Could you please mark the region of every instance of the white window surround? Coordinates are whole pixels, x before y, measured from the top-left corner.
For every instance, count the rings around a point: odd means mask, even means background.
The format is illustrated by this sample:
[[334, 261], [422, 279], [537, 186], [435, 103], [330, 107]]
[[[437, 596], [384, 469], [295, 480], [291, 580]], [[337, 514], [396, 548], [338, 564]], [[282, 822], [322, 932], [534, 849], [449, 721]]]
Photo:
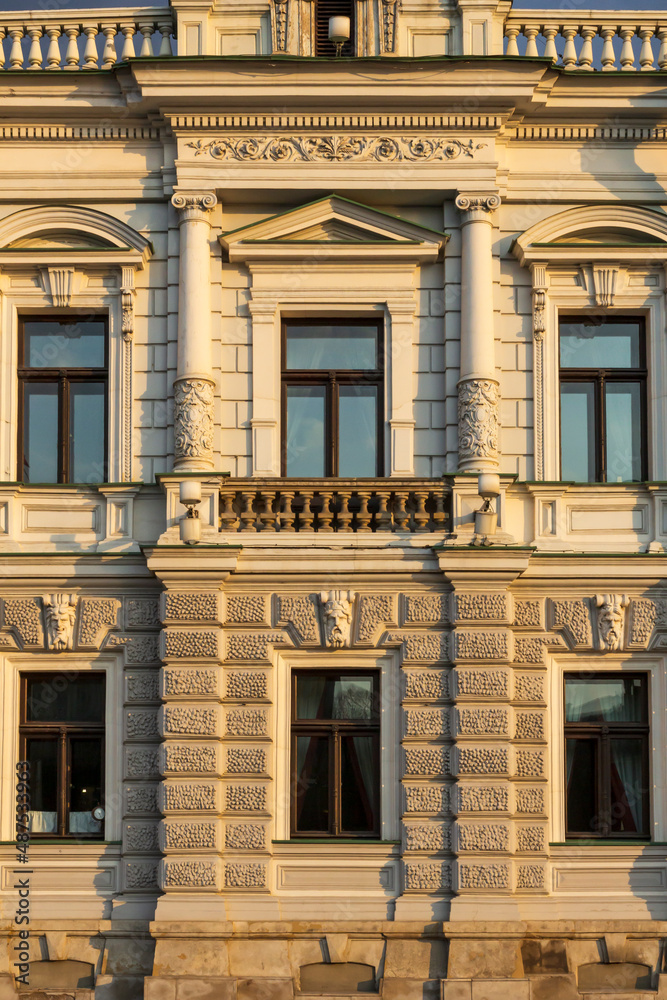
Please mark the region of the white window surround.
[[[643, 209], [620, 206], [595, 206], [561, 213], [535, 225], [516, 240], [513, 251], [520, 263], [530, 268], [532, 274], [534, 353], [533, 380], [535, 460], [534, 479], [550, 482], [560, 480], [559, 391], [559, 316], [575, 313], [594, 315], [637, 315], [646, 318], [648, 380], [647, 393], [648, 479], [658, 482], [667, 478], [667, 455], [663, 447], [664, 430], [667, 426], [667, 349], [665, 304], [667, 253], [667, 216]], [[611, 231], [619, 245], [602, 239], [596, 244], [593, 233], [588, 242], [581, 241], [587, 230]], [[568, 245], [567, 236], [577, 237]], [[642, 247], [638, 242], [643, 236], [646, 242]]]
[[[53, 655], [13, 654], [0, 657], [0, 702], [3, 706], [3, 725], [0, 740], [0, 769], [2, 792], [0, 799], [0, 841], [11, 841], [15, 839], [15, 806], [16, 764], [19, 759], [20, 673], [51, 673], [55, 675], [74, 670], [82, 672], [104, 672], [106, 677], [105, 694], [105, 808], [106, 812], [104, 840], [108, 842], [120, 841], [122, 837], [122, 826], [123, 678], [123, 656], [121, 652], [113, 655], [102, 655], [94, 659], [87, 654], [70, 653], [57, 658]], [[63, 842], [63, 849], [78, 850], [78, 844]]]
[[385, 475], [414, 476], [413, 345], [415, 336], [416, 270], [420, 263], [440, 259], [446, 236], [339, 197], [330, 197], [224, 235], [219, 239], [231, 263], [245, 262], [252, 277], [249, 308], [252, 321], [252, 475], [272, 477], [281, 475], [281, 324], [283, 318], [385, 316]]
[[[136, 272], [144, 268], [152, 253], [149, 242], [123, 222], [93, 210], [68, 205], [23, 210], [0, 221], [0, 385], [0, 478], [10, 482], [18, 479], [17, 461], [18, 389], [16, 374], [18, 355], [18, 321], [21, 314], [61, 314], [69, 308], [107, 314], [109, 327], [108, 412], [108, 481], [129, 482], [132, 478], [132, 351], [134, 280]], [[81, 235], [83, 246], [59, 246], [59, 233], [69, 238], [74, 234]]]
[[[306, 651], [275, 654], [274, 672], [274, 697], [276, 709], [276, 734], [274, 771], [276, 775], [274, 808], [275, 822], [274, 840], [290, 841], [291, 729], [291, 676], [294, 669], [341, 669], [356, 672], [372, 670], [380, 670], [380, 786], [381, 841], [399, 840], [399, 717], [400, 699], [397, 679], [399, 672], [398, 654], [394, 652], [377, 653], [374, 649], [328, 653]], [[358, 850], [363, 850], [363, 839], [359, 839]], [[329, 841], [327, 846], [336, 849], [335, 842]], [[343, 856], [350, 852], [344, 850], [345, 845], [340, 845]], [[300, 843], [297, 838], [293, 843], [297, 849]]]

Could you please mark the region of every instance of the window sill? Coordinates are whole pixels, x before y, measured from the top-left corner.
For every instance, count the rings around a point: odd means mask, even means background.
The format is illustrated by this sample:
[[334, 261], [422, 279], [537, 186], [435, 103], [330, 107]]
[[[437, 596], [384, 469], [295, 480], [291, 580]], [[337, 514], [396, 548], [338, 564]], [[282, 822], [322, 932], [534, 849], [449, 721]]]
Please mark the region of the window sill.
[[367, 838], [294, 838], [289, 840], [272, 840], [271, 844], [282, 845], [323, 844], [330, 845], [354, 845], [358, 847], [362, 845], [383, 846], [395, 846], [400, 845], [401, 840], [383, 840]]
[[639, 839], [589, 838], [576, 838], [560, 842], [550, 842], [548, 847], [604, 847], [608, 848], [621, 846], [640, 847], [644, 847], [648, 846], [655, 847], [667, 846], [667, 842], [659, 842], [644, 838]]

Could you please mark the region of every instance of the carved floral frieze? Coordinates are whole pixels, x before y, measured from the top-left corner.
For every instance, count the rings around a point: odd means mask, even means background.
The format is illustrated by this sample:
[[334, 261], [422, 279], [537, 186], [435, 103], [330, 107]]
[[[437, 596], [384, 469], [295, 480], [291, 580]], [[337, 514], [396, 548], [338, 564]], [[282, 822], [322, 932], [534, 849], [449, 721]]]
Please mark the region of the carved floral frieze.
[[260, 136], [222, 137], [207, 141], [201, 139], [185, 144], [195, 151], [194, 156], [208, 154], [215, 159], [242, 162], [325, 162], [368, 161], [381, 163], [398, 161], [417, 162], [446, 162], [463, 156], [471, 158], [487, 144], [444, 137], [339, 135], [331, 134], [315, 136]]
[[490, 379], [469, 379], [459, 385], [458, 400], [459, 456], [460, 464], [483, 460], [494, 464], [498, 462], [499, 396], [498, 383]]

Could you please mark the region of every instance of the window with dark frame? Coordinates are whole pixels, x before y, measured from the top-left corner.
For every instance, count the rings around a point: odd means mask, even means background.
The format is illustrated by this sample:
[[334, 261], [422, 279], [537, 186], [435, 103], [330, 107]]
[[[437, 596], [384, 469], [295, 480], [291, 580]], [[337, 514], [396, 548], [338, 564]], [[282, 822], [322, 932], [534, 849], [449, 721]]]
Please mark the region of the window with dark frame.
[[604, 317], [584, 316], [562, 316], [559, 321], [560, 341], [560, 408], [561, 480], [579, 482], [642, 482], [648, 478], [646, 400], [647, 372], [645, 325], [642, 317], [608, 316]]
[[296, 670], [292, 677], [291, 776], [291, 837], [296, 838], [380, 838], [380, 725], [379, 672]]
[[25, 483], [98, 483], [107, 481], [108, 329], [106, 316], [89, 316], [80, 319], [72, 314], [58, 316], [24, 316], [20, 318], [18, 376], [19, 396], [18, 479]]
[[338, 320], [283, 320], [282, 343], [282, 475], [290, 477], [374, 477], [383, 475], [383, 401], [384, 379], [382, 321], [360, 319]]
[[31, 837], [101, 839], [104, 834], [104, 819], [95, 817], [92, 810], [101, 810], [104, 801], [105, 673], [61, 672], [21, 674], [20, 758], [30, 763], [30, 816]]
[[329, 39], [329, 18], [336, 16], [346, 16], [350, 18], [350, 40], [343, 45], [341, 53], [344, 56], [353, 56], [355, 52], [354, 40], [355, 36], [355, 0], [315, 0], [315, 55], [332, 57], [336, 55], [335, 46]]
[[577, 674], [567, 674], [564, 681], [565, 723], [566, 838], [629, 839], [649, 839], [649, 735], [647, 674], [614, 673], [593, 675], [584, 672]]

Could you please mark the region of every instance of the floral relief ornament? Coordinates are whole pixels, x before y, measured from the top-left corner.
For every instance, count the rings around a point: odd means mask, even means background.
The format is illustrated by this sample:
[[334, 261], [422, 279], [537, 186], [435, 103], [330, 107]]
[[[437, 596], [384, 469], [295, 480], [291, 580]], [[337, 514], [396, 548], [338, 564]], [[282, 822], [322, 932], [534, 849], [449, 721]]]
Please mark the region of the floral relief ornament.
[[77, 595], [73, 594], [61, 593], [53, 593], [42, 597], [46, 630], [47, 647], [55, 652], [61, 652], [73, 649], [73, 633], [76, 616]]
[[187, 147], [194, 148], [196, 157], [206, 153], [217, 159], [242, 161], [303, 162], [338, 162], [354, 160], [383, 162], [400, 161], [447, 161], [463, 156], [472, 157], [477, 150], [483, 148], [488, 144], [443, 137], [437, 138], [416, 137], [321, 135], [320, 136], [226, 137], [208, 141], [200, 140], [187, 143]]
[[461, 461], [481, 458], [498, 461], [498, 415], [499, 387], [495, 381], [488, 379], [472, 379], [459, 384], [458, 409], [459, 443], [459, 457]]
[[352, 591], [333, 590], [320, 593], [324, 631], [324, 644], [329, 648], [344, 648], [351, 646], [351, 630], [354, 595]]
[[604, 652], [622, 649], [625, 612], [630, 602], [628, 595], [598, 594], [594, 598], [597, 615], [597, 643], [598, 649]]
[[191, 457], [198, 458], [211, 456], [213, 447], [213, 412], [214, 390], [213, 384], [203, 379], [193, 379], [183, 378], [176, 383], [174, 396], [175, 408], [175, 453], [178, 458]]

